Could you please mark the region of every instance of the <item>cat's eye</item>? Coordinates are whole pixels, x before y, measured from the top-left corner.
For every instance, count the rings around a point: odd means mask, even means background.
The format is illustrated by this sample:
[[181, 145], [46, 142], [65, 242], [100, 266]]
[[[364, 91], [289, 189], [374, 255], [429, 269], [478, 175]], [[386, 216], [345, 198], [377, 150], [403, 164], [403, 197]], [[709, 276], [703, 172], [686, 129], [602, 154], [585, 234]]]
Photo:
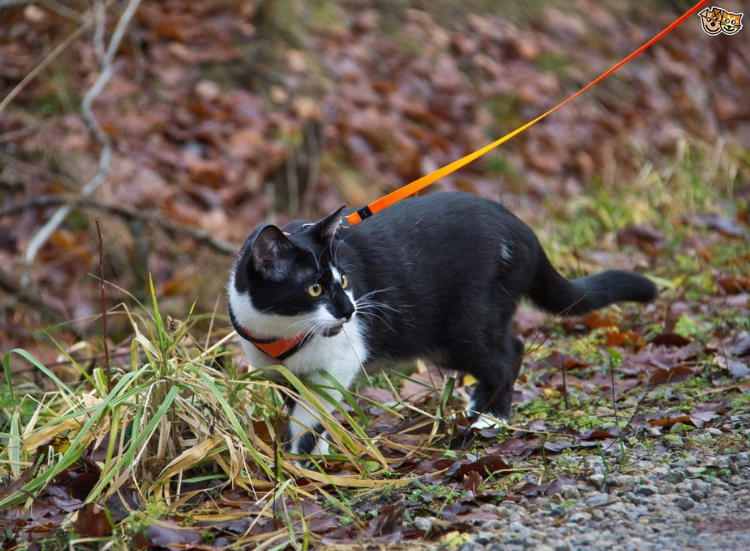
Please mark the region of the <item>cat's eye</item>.
[[348, 288], [349, 282], [347, 275], [342, 275], [341, 278], [341, 287], [344, 289]]
[[310, 285], [307, 289], [307, 291], [309, 295], [315, 298], [319, 297], [322, 293], [323, 289], [322, 285], [316, 283], [312, 285]]

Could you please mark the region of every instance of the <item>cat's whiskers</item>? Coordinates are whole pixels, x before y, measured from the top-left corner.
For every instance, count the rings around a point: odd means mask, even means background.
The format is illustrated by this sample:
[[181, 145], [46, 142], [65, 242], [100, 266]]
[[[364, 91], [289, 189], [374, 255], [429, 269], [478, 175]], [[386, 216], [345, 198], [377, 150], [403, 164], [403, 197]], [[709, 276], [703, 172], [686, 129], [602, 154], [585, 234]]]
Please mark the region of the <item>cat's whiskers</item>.
[[383, 310], [390, 309], [396, 312], [397, 310], [386, 304], [367, 300], [361, 300], [357, 302], [357, 309], [365, 319], [377, 319], [383, 322], [389, 329], [393, 331], [392, 322], [391, 317]]
[[287, 326], [288, 330], [295, 330], [300, 329], [297, 334], [306, 333], [315, 334], [327, 327], [326, 323], [320, 320], [314, 319], [304, 319], [291, 324]]
[[[394, 314], [401, 314], [403, 309], [394, 307], [390, 304], [386, 302], [374, 300], [373, 298], [376, 294], [386, 292], [397, 288], [393, 286], [386, 288], [372, 291], [361, 296], [355, 303], [357, 310], [372, 324], [370, 320], [377, 319], [381, 321], [393, 331], [391, 316], [388, 311]], [[402, 323], [413, 327], [416, 325], [405, 318]], [[408, 308], [411, 304], [405, 303], [403, 305]]]

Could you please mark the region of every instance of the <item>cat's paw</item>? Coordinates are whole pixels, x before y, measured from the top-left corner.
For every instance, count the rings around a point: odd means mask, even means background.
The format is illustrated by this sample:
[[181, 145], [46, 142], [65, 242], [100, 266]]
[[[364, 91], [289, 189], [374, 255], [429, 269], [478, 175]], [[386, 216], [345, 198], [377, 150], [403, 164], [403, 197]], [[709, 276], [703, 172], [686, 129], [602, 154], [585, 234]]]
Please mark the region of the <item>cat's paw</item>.
[[468, 428], [479, 430], [490, 429], [500, 429], [508, 426], [509, 419], [501, 417], [496, 417], [486, 413], [479, 413], [474, 417], [470, 416], [468, 420], [472, 421]]
[[[288, 453], [295, 455], [324, 456], [329, 454], [330, 445], [326, 438], [328, 433], [322, 429], [322, 426], [319, 425], [320, 433], [309, 431], [302, 434], [286, 445], [285, 448]], [[295, 459], [295, 463], [299, 462]]]
[[464, 430], [471, 430], [498, 429], [503, 428], [508, 426], [509, 420], [504, 417], [497, 417], [487, 413], [482, 413], [468, 409], [465, 411], [461, 411], [451, 414], [450, 419], [454, 420], [466, 418], [469, 424]]

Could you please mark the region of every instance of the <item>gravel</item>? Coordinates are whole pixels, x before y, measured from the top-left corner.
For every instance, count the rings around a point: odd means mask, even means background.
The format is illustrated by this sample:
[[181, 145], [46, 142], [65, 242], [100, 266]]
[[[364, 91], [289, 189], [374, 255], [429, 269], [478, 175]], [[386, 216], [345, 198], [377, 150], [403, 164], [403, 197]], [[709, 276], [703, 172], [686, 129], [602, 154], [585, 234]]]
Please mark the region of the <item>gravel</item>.
[[536, 551], [655, 551], [659, 550], [750, 551], [750, 453], [748, 447], [750, 414], [729, 418], [728, 432], [739, 437], [735, 446], [722, 450], [722, 446], [710, 446], [711, 440], [722, 434], [716, 429], [696, 430], [677, 448], [666, 449], [662, 454], [642, 448], [629, 450], [631, 457], [620, 473], [606, 472], [602, 458], [593, 457], [587, 466], [589, 474], [573, 485], [564, 487], [554, 496], [482, 506], [502, 520], [476, 521], [469, 533], [470, 541], [465, 540], [459, 545], [443, 545], [438, 548], [462, 551], [516, 551], [532, 549]]

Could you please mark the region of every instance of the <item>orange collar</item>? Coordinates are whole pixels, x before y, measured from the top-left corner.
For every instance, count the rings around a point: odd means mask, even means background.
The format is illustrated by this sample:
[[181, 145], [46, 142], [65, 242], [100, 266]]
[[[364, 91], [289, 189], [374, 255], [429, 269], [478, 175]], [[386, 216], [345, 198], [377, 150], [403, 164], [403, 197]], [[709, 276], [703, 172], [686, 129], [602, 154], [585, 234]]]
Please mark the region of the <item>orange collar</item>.
[[287, 338], [274, 338], [262, 337], [254, 334], [246, 327], [241, 325], [236, 319], [230, 309], [230, 319], [238, 335], [251, 343], [257, 348], [269, 356], [276, 360], [283, 360], [295, 353], [310, 341], [310, 333], [302, 333], [293, 337]]

